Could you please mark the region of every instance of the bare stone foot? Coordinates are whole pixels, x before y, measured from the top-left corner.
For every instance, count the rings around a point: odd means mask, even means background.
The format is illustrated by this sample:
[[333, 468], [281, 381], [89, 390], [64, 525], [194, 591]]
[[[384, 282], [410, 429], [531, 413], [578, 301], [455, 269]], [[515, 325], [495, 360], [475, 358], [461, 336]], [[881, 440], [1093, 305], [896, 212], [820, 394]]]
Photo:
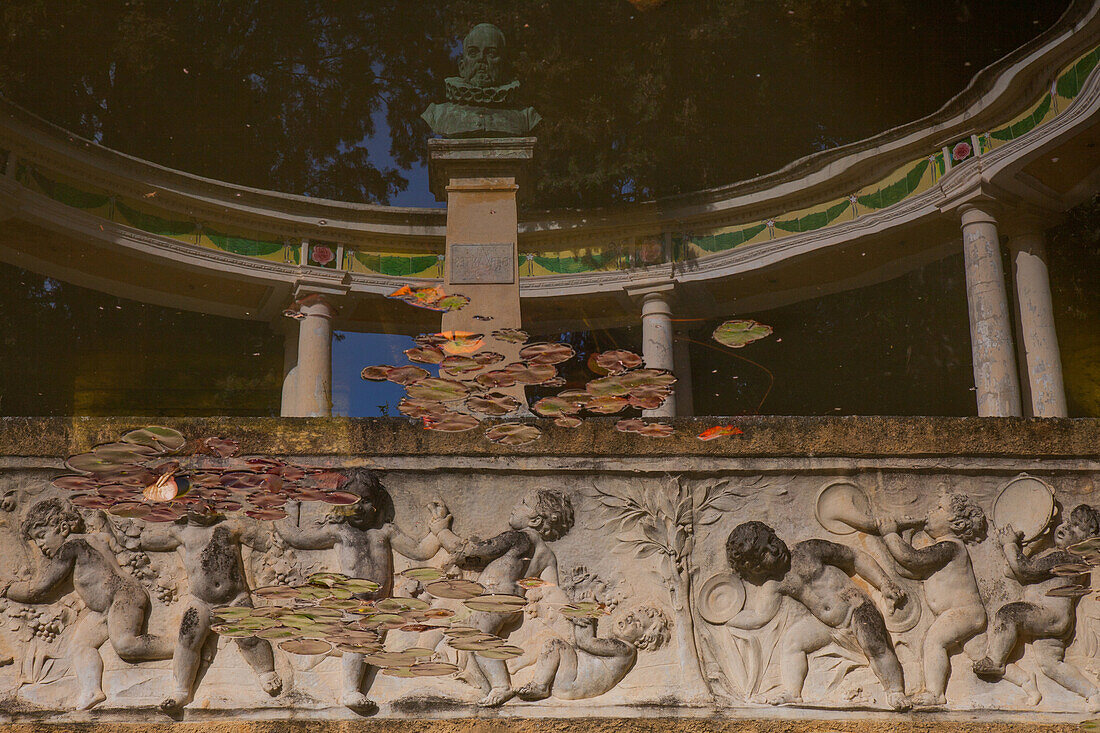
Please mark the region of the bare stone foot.
[[973, 672], [980, 677], [997, 680], [1003, 678], [1006, 670], [1004, 665], [997, 666], [988, 657], [984, 657], [973, 664]]
[[477, 688], [483, 693], [488, 694], [492, 688], [482, 682], [482, 678], [476, 675], [467, 669], [456, 675], [455, 678], [468, 685]]
[[1092, 695], [1088, 698], [1086, 702], [1089, 712], [1095, 713], [1100, 711], [1100, 693]]
[[945, 696], [935, 694], [928, 691], [923, 691], [913, 696], [911, 700], [913, 707], [937, 707], [946, 705], [946, 700]]
[[172, 715], [181, 711], [186, 701], [187, 697], [186, 693], [178, 693], [165, 698], [158, 706], [161, 711], [167, 714]]
[[477, 702], [478, 707], [498, 707], [513, 697], [516, 693], [510, 688], [493, 688], [487, 695]]
[[891, 693], [887, 693], [886, 699], [889, 706], [895, 710], [902, 711], [909, 711], [912, 707], [912, 703], [908, 697], [903, 693], [899, 692], [893, 692]]
[[276, 672], [272, 671], [264, 674], [260, 676], [260, 682], [262, 687], [269, 695], [274, 696], [278, 695], [282, 689], [282, 680]]
[[527, 701], [534, 701], [546, 699], [550, 696], [550, 690], [548, 686], [540, 685], [532, 682], [515, 689], [515, 694], [521, 699]]
[[759, 704], [774, 705], [800, 705], [803, 701], [801, 696], [794, 695], [788, 692], [780, 692], [772, 695], [759, 695], [754, 697], [752, 701]]
[[378, 711], [378, 705], [359, 690], [352, 692], [346, 692], [341, 699], [341, 703], [345, 706], [362, 715], [369, 715]]
[[76, 698], [73, 702], [74, 709], [79, 710], [88, 710], [106, 699], [106, 696], [101, 689], [94, 692], [83, 694]]

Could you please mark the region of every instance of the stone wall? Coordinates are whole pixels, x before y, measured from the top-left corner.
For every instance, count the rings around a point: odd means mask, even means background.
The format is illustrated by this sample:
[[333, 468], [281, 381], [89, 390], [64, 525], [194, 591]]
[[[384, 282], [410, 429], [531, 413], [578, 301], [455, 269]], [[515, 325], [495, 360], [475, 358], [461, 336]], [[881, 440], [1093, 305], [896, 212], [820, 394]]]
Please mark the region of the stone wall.
[[[143, 419], [0, 420], [0, 589], [0, 710], [14, 721], [284, 720], [525, 718], [693, 718], [682, 729], [705, 731], [711, 717], [784, 721], [810, 717], [886, 720], [915, 704], [910, 722], [981, 718], [995, 722], [1078, 722], [1100, 708], [1095, 657], [1100, 649], [1100, 601], [1087, 589], [1090, 565], [1095, 549], [1071, 556], [1064, 549], [1100, 532], [1100, 506], [1100, 421], [906, 418], [737, 418], [742, 434], [711, 441], [621, 434], [608, 421], [593, 419], [577, 430], [550, 428], [538, 442], [514, 448], [481, 441], [474, 433], [445, 435], [403, 420], [180, 420], [166, 423], [190, 438], [217, 436], [241, 441], [241, 453], [347, 475], [341, 490], [365, 497], [358, 504], [288, 503], [286, 519], [264, 522], [244, 515], [154, 523], [70, 505], [75, 492], [53, 486], [66, 458], [147, 424]], [[372, 611], [409, 616], [372, 628], [370, 611], [331, 603], [340, 581], [314, 582], [315, 597], [279, 600], [256, 589], [304, 585], [315, 572], [343, 573], [381, 583], [373, 601], [392, 595], [417, 600]], [[290, 653], [269, 620], [241, 631], [222, 606], [254, 619], [277, 603], [339, 610], [305, 627], [306, 638], [333, 640], [326, 653]], [[470, 611], [467, 599], [431, 592], [436, 583], [480, 582], [485, 594], [519, 597]], [[408, 676], [398, 653], [411, 647], [417, 663], [449, 664], [439, 676]], [[192, 476], [228, 465], [222, 458], [179, 457]], [[357, 648], [339, 628], [355, 628], [359, 641], [387, 627], [381, 649]], [[677, 421], [677, 435], [700, 433], [714, 421]]]

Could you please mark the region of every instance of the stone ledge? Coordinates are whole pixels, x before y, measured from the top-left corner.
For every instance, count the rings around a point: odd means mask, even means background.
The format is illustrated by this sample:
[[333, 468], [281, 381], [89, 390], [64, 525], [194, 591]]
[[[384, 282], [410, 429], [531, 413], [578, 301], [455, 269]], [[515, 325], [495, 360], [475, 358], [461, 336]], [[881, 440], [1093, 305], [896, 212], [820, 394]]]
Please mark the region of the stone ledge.
[[[943, 418], [935, 417], [756, 417], [671, 419], [677, 433], [669, 438], [651, 438], [615, 431], [616, 418], [589, 418], [577, 429], [556, 427], [550, 420], [531, 421], [545, 431], [541, 439], [518, 448], [490, 443], [476, 430], [463, 433], [444, 433], [424, 430], [417, 421], [401, 418], [248, 418], [64, 417], [36, 418], [0, 417], [0, 456], [64, 457], [116, 439], [127, 430], [148, 425], [168, 425], [195, 439], [215, 435], [240, 441], [244, 454], [414, 456], [537, 456], [632, 457], [688, 456], [735, 457], [810, 456], [862, 457], [995, 456], [1031, 458], [1100, 457], [1100, 419]], [[709, 427], [729, 424], [741, 428], [744, 434], [705, 442], [694, 437]]]
[[1030, 733], [1077, 733], [1082, 729], [1079, 723], [1021, 722], [1001, 722], [917, 720], [897, 715], [898, 719], [887, 718], [851, 721], [799, 719], [794, 720], [743, 719], [735, 720], [672, 718], [592, 718], [525, 720], [489, 719], [435, 720], [291, 721], [208, 721], [200, 723], [165, 721], [134, 723], [89, 722], [85, 723], [57, 723], [41, 722], [0, 725], [0, 733], [187, 733], [357, 733]]

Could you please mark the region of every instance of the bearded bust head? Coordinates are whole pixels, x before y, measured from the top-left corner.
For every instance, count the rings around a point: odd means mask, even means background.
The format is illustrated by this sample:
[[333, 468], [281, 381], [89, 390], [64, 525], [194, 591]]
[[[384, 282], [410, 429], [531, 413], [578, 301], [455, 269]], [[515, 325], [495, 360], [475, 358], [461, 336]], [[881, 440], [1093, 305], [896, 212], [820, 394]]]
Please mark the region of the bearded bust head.
[[505, 39], [503, 34], [494, 24], [482, 23], [472, 28], [463, 41], [463, 51], [459, 66], [460, 77], [468, 84], [475, 87], [483, 88], [500, 86], [502, 81], [505, 47]]

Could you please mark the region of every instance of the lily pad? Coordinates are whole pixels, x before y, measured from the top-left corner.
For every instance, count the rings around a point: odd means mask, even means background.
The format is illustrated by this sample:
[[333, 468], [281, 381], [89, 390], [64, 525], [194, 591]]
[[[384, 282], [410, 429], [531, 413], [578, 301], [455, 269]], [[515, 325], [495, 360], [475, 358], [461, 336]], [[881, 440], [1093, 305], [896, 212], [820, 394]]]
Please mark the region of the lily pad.
[[315, 655], [327, 653], [332, 649], [332, 645], [327, 641], [309, 639], [305, 640], [290, 640], [284, 641], [279, 644], [279, 648], [289, 653], [299, 655]]
[[386, 375], [386, 380], [405, 386], [412, 384], [430, 376], [430, 373], [426, 369], [411, 365], [391, 368]]
[[772, 327], [762, 324], [750, 319], [728, 320], [716, 328], [712, 335], [715, 341], [725, 346], [733, 348], [739, 348], [770, 335], [773, 331]]
[[563, 343], [541, 342], [526, 346], [518, 353], [528, 364], [551, 365], [567, 361], [575, 355], [575, 350], [571, 345]]
[[418, 346], [404, 351], [405, 356], [411, 361], [420, 363], [431, 364], [439, 364], [444, 360], [445, 356], [441, 348], [434, 346]]
[[1059, 597], [1078, 598], [1091, 594], [1092, 589], [1088, 587], [1076, 584], [1067, 585], [1053, 588], [1045, 594], [1050, 597]]
[[413, 675], [418, 677], [429, 676], [444, 676], [458, 673], [461, 669], [457, 666], [449, 663], [441, 662], [423, 662], [415, 664], [408, 669]]
[[493, 331], [490, 336], [499, 341], [510, 343], [524, 343], [529, 339], [529, 335], [524, 331], [520, 329], [507, 328]]
[[474, 611], [502, 613], [511, 613], [522, 610], [527, 604], [527, 600], [523, 597], [506, 594], [488, 594], [464, 601], [464, 605]]
[[590, 366], [594, 363], [603, 373], [620, 374], [628, 370], [642, 366], [643, 362], [642, 357], [633, 352], [625, 350], [610, 350], [605, 352], [594, 354], [590, 361]]
[[482, 595], [486, 588], [475, 581], [463, 579], [447, 579], [428, 583], [423, 588], [431, 595], [439, 598], [458, 599], [469, 599]]
[[440, 365], [442, 370], [450, 376], [459, 376], [481, 370], [484, 366], [477, 361], [473, 357], [462, 354], [454, 354], [444, 358]]
[[529, 364], [522, 362], [515, 362], [507, 365], [503, 371], [512, 374], [517, 383], [529, 385], [539, 385], [557, 376], [557, 368], [550, 364]]
[[516, 385], [516, 374], [505, 370], [494, 370], [478, 375], [476, 379], [477, 384], [488, 389], [496, 389], [510, 387]]
[[411, 399], [407, 397], [401, 400], [397, 406], [398, 411], [409, 417], [417, 419], [437, 419], [445, 414], [447, 410], [440, 401], [421, 399]]
[[435, 581], [443, 578], [444, 574], [440, 569], [433, 567], [415, 567], [404, 570], [400, 574], [404, 577], [424, 583]]
[[585, 405], [585, 409], [591, 412], [599, 414], [613, 414], [621, 411], [630, 405], [625, 397], [618, 396], [606, 395], [597, 397], [591, 400]]
[[479, 351], [471, 356], [479, 365], [486, 366], [498, 363], [505, 359], [504, 355], [496, 352], [486, 351]]
[[552, 583], [539, 577], [526, 577], [516, 581], [516, 584], [526, 589], [531, 589], [543, 587], [552, 586]]
[[490, 416], [497, 417], [513, 412], [523, 404], [512, 396], [499, 392], [491, 392], [484, 395], [475, 395], [468, 398], [465, 404], [471, 411]]
[[572, 400], [565, 399], [560, 396], [551, 396], [540, 399], [531, 406], [531, 410], [544, 417], [558, 417], [564, 415], [571, 415], [580, 411], [582, 405]]
[[475, 651], [477, 655], [485, 658], [502, 660], [515, 658], [521, 656], [524, 652], [523, 648], [513, 645], [502, 645], [491, 649]]
[[543, 434], [537, 427], [520, 423], [505, 423], [492, 427], [485, 431], [486, 438], [495, 443], [513, 446], [523, 445], [537, 440]]
[[583, 422], [580, 418], [567, 415], [558, 416], [553, 422], [560, 427], [569, 428], [578, 428]]
[[151, 426], [128, 432], [121, 437], [121, 441], [156, 448], [160, 448], [168, 452], [175, 452], [183, 448], [186, 444], [186, 438], [179, 432], [170, 428], [159, 426]]
[[608, 615], [608, 611], [606, 605], [601, 603], [590, 601], [585, 601], [565, 605], [560, 608], [560, 611], [564, 616], [576, 618], [597, 618]]
[[469, 389], [460, 382], [441, 378], [427, 377], [412, 384], [407, 387], [408, 398], [413, 399], [441, 402], [457, 401], [469, 395]]

